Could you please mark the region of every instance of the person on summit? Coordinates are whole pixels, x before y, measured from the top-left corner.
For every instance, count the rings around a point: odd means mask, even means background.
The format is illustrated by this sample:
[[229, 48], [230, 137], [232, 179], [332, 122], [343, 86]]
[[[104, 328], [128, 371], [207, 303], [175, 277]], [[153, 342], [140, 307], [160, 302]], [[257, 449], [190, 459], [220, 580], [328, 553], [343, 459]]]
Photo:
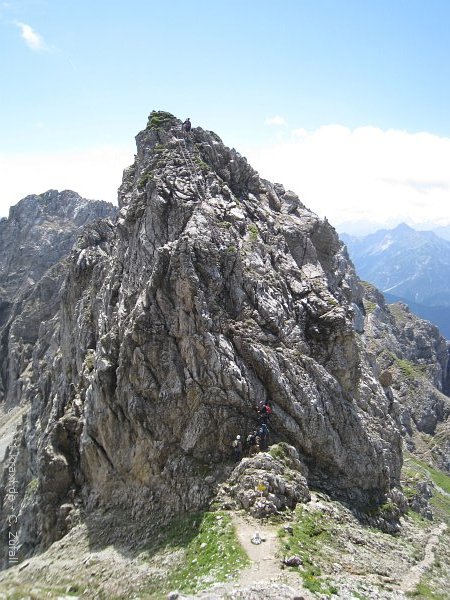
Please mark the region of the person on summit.
[[184, 132], [189, 133], [191, 130], [191, 125], [190, 118], [187, 118], [183, 124], [183, 131], [186, 131]]

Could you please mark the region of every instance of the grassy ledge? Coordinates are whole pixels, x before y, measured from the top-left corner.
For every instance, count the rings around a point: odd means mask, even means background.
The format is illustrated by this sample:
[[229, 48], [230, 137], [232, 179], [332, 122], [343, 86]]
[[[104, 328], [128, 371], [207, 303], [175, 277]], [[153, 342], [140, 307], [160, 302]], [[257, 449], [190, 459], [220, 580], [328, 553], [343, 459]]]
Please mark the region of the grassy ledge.
[[321, 594], [330, 595], [337, 594], [337, 588], [321, 576], [321, 572], [319, 566], [312, 561], [311, 557], [317, 556], [320, 552], [321, 544], [325, 541], [330, 538], [330, 530], [326, 523], [325, 517], [319, 513], [309, 513], [299, 504], [294, 511], [294, 520], [292, 524], [292, 533], [282, 529], [279, 532], [282, 551], [285, 556], [296, 555], [300, 557], [302, 561], [302, 569], [300, 573], [303, 579], [303, 586], [312, 592]]
[[200, 514], [191, 514], [177, 519], [161, 533], [157, 551], [172, 553], [180, 550], [178, 563], [167, 575], [163, 580], [153, 582], [151, 589], [145, 590], [154, 598], [166, 598], [169, 591], [176, 590], [183, 593], [194, 593], [206, 588], [215, 583], [232, 580], [242, 568], [249, 564], [249, 559], [237, 540], [230, 516], [226, 512], [219, 511]]

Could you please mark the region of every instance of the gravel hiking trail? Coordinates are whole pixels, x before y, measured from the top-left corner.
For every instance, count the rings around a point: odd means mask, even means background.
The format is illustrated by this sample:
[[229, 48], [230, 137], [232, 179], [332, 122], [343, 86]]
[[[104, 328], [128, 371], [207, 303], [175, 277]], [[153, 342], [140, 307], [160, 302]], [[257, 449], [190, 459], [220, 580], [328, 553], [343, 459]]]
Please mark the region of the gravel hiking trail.
[[[302, 587], [300, 576], [288, 569], [283, 570], [279, 550], [279, 540], [277, 534], [278, 526], [264, 525], [260, 522], [248, 516], [234, 514], [232, 518], [238, 540], [246, 552], [252, 564], [242, 570], [238, 582], [239, 586], [245, 587], [257, 582], [273, 583], [278, 582], [287, 584], [295, 589], [296, 595], [307, 600], [314, 597], [308, 591]], [[261, 544], [255, 545], [250, 541], [257, 531], [264, 540]]]
[[431, 533], [425, 548], [424, 557], [421, 561], [413, 566], [405, 575], [402, 580], [400, 588], [404, 593], [412, 593], [415, 589], [424, 573], [433, 565], [435, 558], [435, 549], [439, 542], [441, 535], [446, 531], [447, 527], [446, 523], [441, 523], [440, 525], [433, 529]]

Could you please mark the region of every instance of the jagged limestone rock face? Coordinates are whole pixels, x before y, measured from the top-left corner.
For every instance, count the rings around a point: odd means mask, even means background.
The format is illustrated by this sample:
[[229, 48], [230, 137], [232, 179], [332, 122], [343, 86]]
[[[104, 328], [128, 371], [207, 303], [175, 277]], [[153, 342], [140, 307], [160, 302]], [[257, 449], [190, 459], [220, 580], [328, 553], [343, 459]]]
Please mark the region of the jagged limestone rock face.
[[236, 467], [226, 482], [221, 487], [217, 496], [217, 500], [225, 508], [244, 509], [257, 518], [264, 518], [277, 513], [288, 507], [292, 509], [300, 502], [306, 502], [310, 500], [310, 494], [307, 483], [308, 469], [299, 461], [299, 456], [295, 448], [282, 443], [283, 444], [272, 446], [270, 453], [260, 453], [254, 456], [243, 459]]
[[59, 315], [59, 327], [45, 353], [46, 368], [41, 365], [36, 396], [22, 438], [22, 459], [26, 474], [21, 484], [21, 495], [31, 478], [38, 481], [32, 501], [22, 504], [24, 514], [33, 510], [33, 530], [24, 526], [20, 533], [23, 547], [50, 543], [71, 525], [81, 502], [84, 510], [113, 507], [128, 511], [135, 518], [150, 512], [156, 520], [205, 506], [226, 476], [232, 438], [255, 427], [257, 402], [267, 399], [274, 410], [269, 424], [273, 441], [284, 441], [295, 447], [309, 471], [308, 482], [356, 503], [382, 499], [398, 484], [401, 461], [401, 439], [393, 407], [376, 378], [354, 323], [363, 309], [361, 290], [348, 257], [333, 228], [306, 208], [294, 193], [262, 179], [236, 151], [225, 147], [216, 135], [196, 127], [185, 141], [181, 139], [180, 122], [173, 118], [153, 118], [137, 138], [136, 162], [126, 171], [119, 193], [119, 215], [115, 227], [104, 222], [93, 226], [79, 241], [71, 257]]
[[42, 194], [28, 196], [10, 209], [9, 218], [0, 222], [0, 398], [8, 407], [18, 403], [28, 394], [26, 390], [30, 384], [32, 353], [37, 340], [46, 336], [52, 327], [52, 320], [59, 307], [59, 293], [68, 267], [63, 261], [69, 254], [78, 234], [85, 225], [96, 219], [115, 216], [117, 209], [107, 202], [86, 200], [74, 192], [68, 190], [61, 192], [50, 190]]
[[448, 449], [450, 442], [449, 430], [450, 400], [448, 396], [448, 385], [449, 359], [446, 341], [435, 326], [411, 313], [404, 303], [386, 304], [382, 295], [373, 285], [365, 284], [364, 302], [366, 309], [365, 341], [367, 348], [372, 355], [375, 368], [379, 370], [379, 379], [386, 391], [387, 396], [398, 408], [403, 432], [411, 449], [416, 449], [417, 433], [431, 436], [433, 457], [440, 468], [449, 471]]

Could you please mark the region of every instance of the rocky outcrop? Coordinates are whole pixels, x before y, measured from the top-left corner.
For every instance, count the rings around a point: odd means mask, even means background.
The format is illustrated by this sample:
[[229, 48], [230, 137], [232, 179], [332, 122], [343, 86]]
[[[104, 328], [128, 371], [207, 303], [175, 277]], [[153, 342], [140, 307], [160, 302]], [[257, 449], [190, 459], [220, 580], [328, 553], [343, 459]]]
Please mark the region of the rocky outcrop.
[[240, 462], [226, 482], [221, 487], [216, 499], [227, 509], [244, 509], [257, 518], [263, 518], [278, 513], [286, 508], [294, 508], [298, 503], [310, 501], [310, 494], [307, 484], [307, 468], [301, 464], [297, 451], [294, 447], [282, 443], [271, 447], [270, 453], [261, 453], [249, 458], [245, 458]]
[[9, 219], [0, 220], [0, 399], [9, 407], [22, 401], [26, 395], [25, 388], [30, 384], [32, 353], [36, 340], [48, 337], [48, 331], [53, 329], [52, 320], [59, 308], [59, 293], [66, 274], [67, 264], [62, 262], [69, 254], [77, 236], [85, 225], [94, 220], [115, 215], [117, 209], [107, 202], [85, 200], [74, 192], [50, 190], [43, 194], [28, 196], [10, 209]]
[[138, 135], [136, 161], [125, 173], [119, 193], [119, 215], [116, 226], [104, 220], [89, 227], [77, 243], [69, 261], [62, 300], [51, 342], [37, 347], [33, 370], [37, 390], [19, 442], [21, 471], [16, 503], [21, 507], [18, 536], [24, 553], [51, 543], [84, 514], [99, 509], [124, 510], [134, 519], [150, 513], [155, 522], [207, 505], [225, 476], [232, 438], [255, 427], [257, 402], [266, 399], [273, 408], [270, 424], [272, 440], [291, 444], [308, 471], [308, 482], [357, 505], [383, 501], [398, 484], [401, 462], [401, 443], [395, 403], [385, 395], [361, 339], [362, 292], [347, 255], [333, 228], [308, 210], [294, 193], [260, 178], [243, 157], [223, 144], [215, 134], [195, 127], [187, 139], [181, 136], [179, 121], [167, 113], [152, 113], [147, 128]]
[[426, 459], [433, 457], [439, 467], [449, 472], [448, 448], [450, 443], [449, 432], [450, 399], [448, 395], [448, 378], [449, 360], [447, 344], [437, 328], [428, 321], [424, 321], [412, 313], [404, 303], [386, 304], [382, 294], [369, 284], [365, 283], [364, 303], [366, 312], [366, 319], [364, 336], [367, 348], [372, 353], [374, 366], [378, 371], [378, 377], [385, 390], [387, 398], [398, 407], [403, 434], [409, 448], [427, 454]]

